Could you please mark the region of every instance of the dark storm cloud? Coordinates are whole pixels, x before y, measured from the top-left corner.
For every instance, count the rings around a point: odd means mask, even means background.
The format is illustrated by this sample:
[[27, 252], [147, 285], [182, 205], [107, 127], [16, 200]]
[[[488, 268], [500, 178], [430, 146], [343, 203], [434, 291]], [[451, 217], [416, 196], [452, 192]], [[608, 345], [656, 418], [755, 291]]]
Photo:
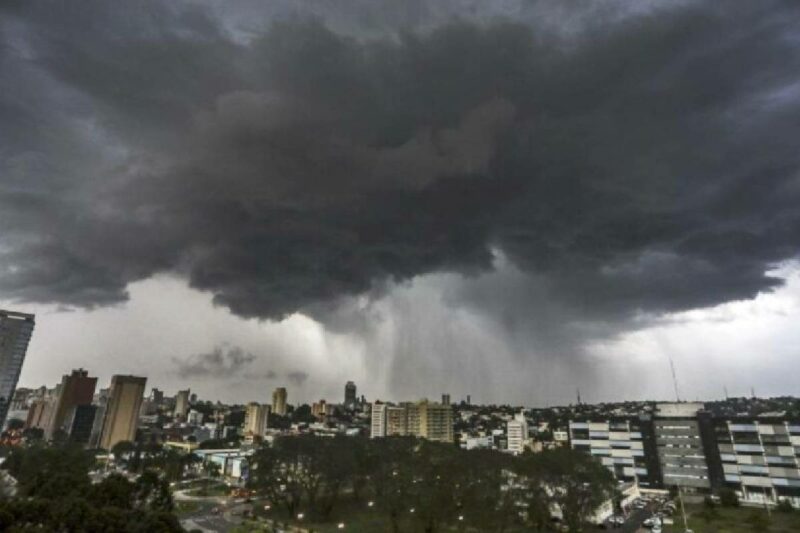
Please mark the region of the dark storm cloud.
[[291, 383], [297, 386], [302, 386], [304, 382], [309, 378], [309, 374], [303, 371], [292, 371], [287, 374], [287, 377]]
[[240, 373], [245, 370], [256, 360], [256, 356], [238, 346], [216, 346], [211, 352], [196, 354], [184, 359], [173, 358], [177, 373], [181, 378], [198, 377], [213, 377], [236, 374]]
[[[555, 327], [574, 321], [615, 321], [752, 297], [781, 283], [765, 273], [778, 262], [795, 257], [800, 227], [797, 127], [800, 122], [800, 5], [776, 2], [686, 2], [624, 15], [620, 6], [592, 18], [585, 2], [551, 12], [544, 3], [530, 2], [520, 23], [507, 23], [473, 10], [445, 24], [459, 2], [436, 3], [404, 18], [407, 31], [388, 33], [384, 22], [354, 21], [351, 36], [340, 22], [292, 17], [239, 35], [203, 8], [138, 2], [112, 8], [102, 3], [43, 5], [12, 4], [2, 13], [0, 163], [0, 291], [9, 298], [90, 306], [124, 300], [127, 283], [161, 272], [178, 273], [241, 316], [278, 318], [299, 310], [324, 316], [327, 304], [430, 272], [471, 274], [490, 271], [497, 251], [519, 271], [499, 285], [467, 284], [448, 295], [454, 303], [486, 309], [510, 324], [548, 315]], [[572, 30], [566, 35], [552, 31], [558, 19]]]

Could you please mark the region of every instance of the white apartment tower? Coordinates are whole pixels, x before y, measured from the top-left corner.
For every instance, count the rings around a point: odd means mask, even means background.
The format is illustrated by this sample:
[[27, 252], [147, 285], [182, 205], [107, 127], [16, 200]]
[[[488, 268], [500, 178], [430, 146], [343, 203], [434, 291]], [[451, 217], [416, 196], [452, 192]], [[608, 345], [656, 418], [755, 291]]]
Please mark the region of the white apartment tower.
[[524, 410], [513, 417], [515, 418], [507, 422], [507, 447], [508, 451], [516, 455], [521, 454], [524, 450], [528, 437], [528, 425], [524, 415]]

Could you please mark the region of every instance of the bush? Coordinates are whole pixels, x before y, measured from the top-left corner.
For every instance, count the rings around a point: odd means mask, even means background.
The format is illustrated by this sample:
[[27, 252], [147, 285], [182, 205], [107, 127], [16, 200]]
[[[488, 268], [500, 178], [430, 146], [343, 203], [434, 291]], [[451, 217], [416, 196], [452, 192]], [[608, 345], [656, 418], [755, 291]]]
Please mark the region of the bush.
[[783, 499], [778, 502], [776, 509], [780, 512], [791, 513], [794, 511], [794, 508], [788, 499]]
[[746, 523], [751, 526], [753, 532], [760, 533], [765, 532], [769, 530], [770, 523], [768, 517], [764, 512], [760, 511], [755, 511], [748, 515], [748, 516], [745, 520]]
[[729, 488], [724, 488], [719, 490], [719, 496], [721, 505], [725, 507], [739, 507], [739, 499], [737, 493], [733, 490]]

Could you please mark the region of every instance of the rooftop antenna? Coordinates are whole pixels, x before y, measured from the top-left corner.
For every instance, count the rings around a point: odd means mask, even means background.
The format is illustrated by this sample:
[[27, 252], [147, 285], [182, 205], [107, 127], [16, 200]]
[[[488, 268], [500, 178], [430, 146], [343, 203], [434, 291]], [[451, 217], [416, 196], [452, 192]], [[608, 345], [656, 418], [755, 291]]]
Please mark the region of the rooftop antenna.
[[730, 399], [729, 398], [728, 389], [727, 391], [727, 386], [725, 386], [723, 387], [724, 391], [724, 395], [726, 400]]
[[673, 360], [671, 355], [667, 354], [670, 366], [673, 383], [676, 401], [680, 402], [678, 387], [678, 383], [677, 379]]
[[754, 389], [751, 385], [751, 396], [754, 400], [756, 396], [755, 393]]
[[577, 404], [580, 405], [581, 405], [581, 400], [580, 389], [578, 388], [576, 389], [577, 395]]

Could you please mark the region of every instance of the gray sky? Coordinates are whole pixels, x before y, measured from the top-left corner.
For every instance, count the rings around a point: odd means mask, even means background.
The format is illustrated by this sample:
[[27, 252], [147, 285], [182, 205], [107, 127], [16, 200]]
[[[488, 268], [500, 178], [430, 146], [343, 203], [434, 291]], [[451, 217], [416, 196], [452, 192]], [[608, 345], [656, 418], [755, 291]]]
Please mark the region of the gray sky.
[[105, 380], [117, 372], [140, 373], [167, 390], [190, 386], [207, 399], [265, 400], [274, 386], [287, 385], [292, 399], [338, 398], [351, 378], [370, 399], [440, 395], [541, 405], [569, 401], [579, 386], [586, 400], [671, 396], [667, 357], [674, 358], [684, 397], [719, 396], [725, 384], [732, 393], [797, 393], [798, 243], [800, 232], [800, 162], [796, 142], [800, 113], [800, 7], [794, 2], [624, 2], [449, 1], [420, 2], [308, 2], [132, 2], [112, 7], [102, 2], [6, 2], [0, 9], [0, 295], [2, 306], [38, 312], [37, 328], [21, 381], [28, 386], [54, 382], [72, 367], [85, 366]]

